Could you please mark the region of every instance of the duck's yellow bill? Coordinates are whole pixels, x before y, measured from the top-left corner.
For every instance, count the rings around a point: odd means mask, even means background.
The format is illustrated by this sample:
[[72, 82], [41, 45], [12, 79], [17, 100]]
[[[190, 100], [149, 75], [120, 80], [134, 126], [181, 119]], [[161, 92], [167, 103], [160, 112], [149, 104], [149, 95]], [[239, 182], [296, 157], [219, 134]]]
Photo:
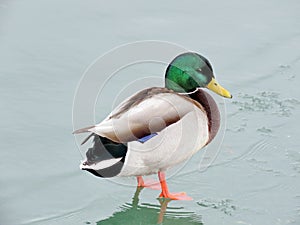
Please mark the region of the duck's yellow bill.
[[224, 97], [228, 98], [232, 98], [232, 96], [229, 91], [228, 91], [220, 85], [217, 82], [213, 77], [212, 79], [208, 85], [206, 87], [212, 91]]

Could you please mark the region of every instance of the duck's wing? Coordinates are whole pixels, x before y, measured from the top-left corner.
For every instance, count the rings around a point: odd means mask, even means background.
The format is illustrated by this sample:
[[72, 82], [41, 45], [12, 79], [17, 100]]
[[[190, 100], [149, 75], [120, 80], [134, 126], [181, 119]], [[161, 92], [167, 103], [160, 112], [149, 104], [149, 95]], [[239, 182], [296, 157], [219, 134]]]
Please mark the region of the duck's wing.
[[165, 128], [178, 121], [188, 113], [194, 110], [203, 110], [202, 106], [197, 102], [188, 97], [182, 96], [165, 88], [151, 88], [140, 91], [125, 101], [118, 107], [102, 122], [94, 126], [77, 130], [73, 133], [91, 132], [107, 138], [115, 142], [128, 142], [137, 140], [151, 134], [159, 132]]

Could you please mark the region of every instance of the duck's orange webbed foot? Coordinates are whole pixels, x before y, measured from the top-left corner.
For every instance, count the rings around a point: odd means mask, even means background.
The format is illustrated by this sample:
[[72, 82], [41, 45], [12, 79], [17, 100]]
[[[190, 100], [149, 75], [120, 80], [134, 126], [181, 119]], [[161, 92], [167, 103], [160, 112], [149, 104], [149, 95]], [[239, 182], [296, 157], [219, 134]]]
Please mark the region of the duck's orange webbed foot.
[[144, 181], [142, 177], [143, 176], [137, 176], [137, 179], [138, 185], [136, 186], [144, 188], [148, 188], [156, 190], [160, 190], [161, 188], [160, 184], [157, 181], [153, 180], [148, 180]]
[[186, 192], [172, 193], [168, 193], [166, 194], [162, 192], [159, 196], [159, 198], [165, 198], [173, 200], [192, 200], [192, 198], [185, 193]]
[[159, 196], [159, 198], [165, 198], [175, 200], [192, 200], [192, 198], [187, 195], [186, 194], [185, 192], [175, 193], [170, 193], [168, 190], [167, 184], [165, 178], [165, 174], [162, 172], [158, 172], [158, 174], [161, 185], [162, 192], [161, 193]]

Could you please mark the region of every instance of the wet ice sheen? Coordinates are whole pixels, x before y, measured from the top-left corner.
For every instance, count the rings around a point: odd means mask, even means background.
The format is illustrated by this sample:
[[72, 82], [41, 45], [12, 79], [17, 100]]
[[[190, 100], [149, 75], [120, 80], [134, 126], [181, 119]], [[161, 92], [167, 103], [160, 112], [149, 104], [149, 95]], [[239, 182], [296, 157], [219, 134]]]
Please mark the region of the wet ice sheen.
[[[1, 185], [0, 200], [0, 225], [31, 224], [118, 224], [157, 224], [161, 220], [166, 224], [300, 224], [300, 152], [299, 128], [300, 106], [299, 101], [300, 37], [298, 32], [300, 6], [298, 1], [239, 1], [235, 0], [223, 1], [218, 0], [190, 2], [161, 1], [133, 2], [72, 1], [58, 0], [47, 1], [31, 0], [23, 1], [5, 0], [0, 2], [0, 62], [1, 134], [0, 181]], [[155, 39], [176, 42], [209, 58], [214, 68], [217, 78], [235, 97], [231, 100], [226, 100], [226, 132], [220, 153], [211, 167], [201, 173], [196, 171], [203, 152], [199, 152], [180, 172], [169, 181], [171, 191], [185, 191], [195, 200], [190, 202], [172, 201], [162, 207], [156, 198], [160, 192], [152, 190], [143, 190], [139, 196], [139, 201], [131, 201], [135, 193], [135, 186], [120, 186], [115, 182], [99, 179], [79, 170], [79, 164], [82, 158], [76, 147], [72, 134], [71, 111], [74, 92], [83, 72], [94, 59], [117, 45], [144, 39]], [[138, 70], [132, 70], [132, 76], [122, 76], [107, 93], [107, 97], [97, 109], [97, 121], [103, 119], [110, 110], [114, 95], [127, 84], [145, 73], [161, 78], [164, 70], [146, 69], [140, 66]], [[126, 183], [135, 184], [135, 179], [128, 179]]]

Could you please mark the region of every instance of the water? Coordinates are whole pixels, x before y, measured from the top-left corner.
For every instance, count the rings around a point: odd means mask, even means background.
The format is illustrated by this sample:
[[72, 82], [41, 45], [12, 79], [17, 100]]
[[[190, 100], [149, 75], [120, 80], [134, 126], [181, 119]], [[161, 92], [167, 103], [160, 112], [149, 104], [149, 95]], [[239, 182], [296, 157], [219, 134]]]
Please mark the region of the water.
[[[0, 4], [0, 16], [1, 136], [0, 179], [1, 185], [0, 200], [0, 225], [27, 224], [156, 224], [161, 222], [165, 224], [300, 224], [300, 160], [298, 119], [300, 115], [299, 82], [300, 59], [299, 2], [295, 0], [283, 1], [206, 1], [176, 3], [172, 1], [157, 1], [124, 3], [113, 1], [46, 1], [30, 0], [26, 1], [2, 0]], [[178, 173], [169, 180], [170, 190], [185, 191], [195, 200], [187, 202], [182, 201], [160, 202], [156, 199], [160, 191], [147, 189], [135, 194], [135, 187], [118, 184], [114, 181], [98, 179], [78, 169], [82, 157], [72, 137], [72, 103], [77, 85], [83, 72], [94, 59], [117, 45], [143, 39], [154, 39], [175, 42], [206, 56], [211, 60], [220, 83], [230, 90], [235, 98], [226, 102], [226, 132], [219, 155], [211, 166], [206, 170], [199, 172], [198, 165], [203, 153], [199, 153]], [[107, 109], [96, 109], [99, 120], [104, 117]], [[116, 83], [115, 90], [121, 90], [123, 86]], [[130, 178], [127, 183], [135, 183]]]

